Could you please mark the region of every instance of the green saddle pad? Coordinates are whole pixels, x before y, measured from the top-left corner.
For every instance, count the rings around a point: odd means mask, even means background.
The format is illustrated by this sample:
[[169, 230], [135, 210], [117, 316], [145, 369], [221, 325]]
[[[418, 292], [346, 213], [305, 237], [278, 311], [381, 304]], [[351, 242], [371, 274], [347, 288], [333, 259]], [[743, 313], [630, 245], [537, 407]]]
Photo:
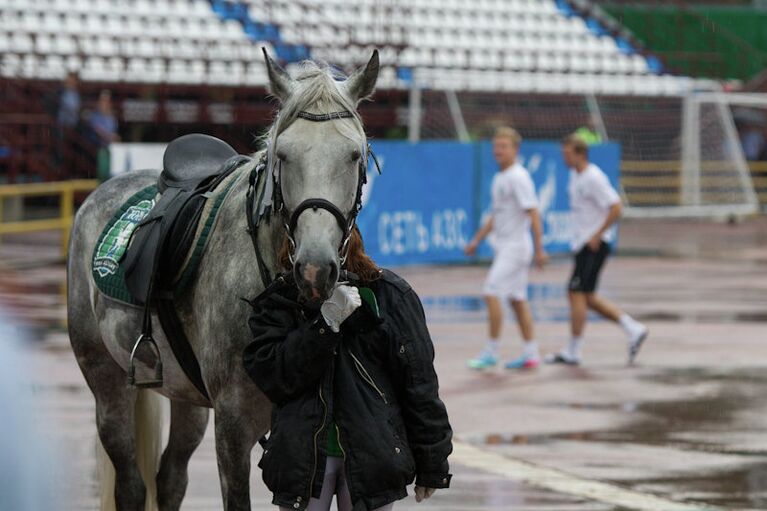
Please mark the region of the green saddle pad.
[[[132, 234], [140, 222], [144, 220], [156, 203], [158, 190], [156, 185], [151, 185], [135, 193], [117, 210], [100, 235], [93, 254], [92, 263], [92, 274], [99, 290], [105, 295], [127, 304], [138, 305], [126, 286], [124, 271], [119, 262], [126, 252]], [[234, 172], [214, 191], [213, 204], [207, 213], [205, 209], [200, 219], [196, 238], [182, 268], [177, 276], [173, 292], [178, 294], [184, 291], [191, 283], [213, 227], [220, 207], [240, 173]]]

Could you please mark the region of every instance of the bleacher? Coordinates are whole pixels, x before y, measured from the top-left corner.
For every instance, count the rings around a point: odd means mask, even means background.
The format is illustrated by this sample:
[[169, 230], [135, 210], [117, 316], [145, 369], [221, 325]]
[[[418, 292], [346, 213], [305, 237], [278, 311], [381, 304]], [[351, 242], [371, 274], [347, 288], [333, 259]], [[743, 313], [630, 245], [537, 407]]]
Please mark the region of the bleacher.
[[153, 82], [263, 85], [265, 78], [264, 67], [260, 58], [260, 48], [244, 36], [241, 24], [234, 20], [222, 21], [211, 9], [210, 3], [205, 1], [171, 0], [158, 1], [142, 0], [117, 1], [105, 0], [55, 0], [29, 1], [11, 0], [10, 5], [0, 5], [0, 49], [3, 75], [50, 79], [63, 77], [67, 70], [78, 70], [83, 80], [114, 82]]
[[264, 45], [286, 63], [308, 56], [327, 61], [346, 70], [365, 62], [374, 46], [381, 50], [382, 70], [378, 89], [407, 89], [412, 83], [436, 89], [572, 94], [651, 95], [679, 95], [692, 88], [712, 88], [712, 83], [664, 74], [659, 62], [608, 30], [593, 18], [584, 17], [565, 0], [312, 0], [249, 0], [242, 2], [191, 0], [8, 0], [0, 4], [0, 76], [59, 80], [67, 70], [77, 70], [85, 81], [134, 83], [205, 84], [229, 86], [263, 86], [267, 80], [259, 49]]

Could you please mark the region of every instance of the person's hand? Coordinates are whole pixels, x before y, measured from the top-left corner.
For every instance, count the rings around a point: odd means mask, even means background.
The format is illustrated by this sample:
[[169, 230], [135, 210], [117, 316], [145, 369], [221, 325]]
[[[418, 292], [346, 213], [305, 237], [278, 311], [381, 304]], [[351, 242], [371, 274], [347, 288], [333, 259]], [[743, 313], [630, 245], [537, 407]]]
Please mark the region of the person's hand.
[[535, 264], [538, 268], [542, 270], [549, 261], [549, 257], [545, 250], [541, 249], [536, 251], [535, 258]]
[[429, 498], [433, 495], [436, 490], [433, 488], [428, 488], [419, 486], [415, 486], [415, 493], [416, 501], [419, 503]]
[[466, 245], [464, 249], [465, 255], [470, 256], [474, 255], [475, 254], [478, 247], [478, 242], [477, 244], [476, 240], [472, 240], [469, 244]]
[[598, 251], [602, 241], [601, 239], [601, 235], [599, 234], [595, 234], [587, 243], [588, 248], [593, 252], [597, 252]]
[[336, 333], [340, 331], [340, 326], [362, 303], [358, 288], [339, 283], [335, 288], [332, 295], [321, 305], [320, 311], [328, 326]]

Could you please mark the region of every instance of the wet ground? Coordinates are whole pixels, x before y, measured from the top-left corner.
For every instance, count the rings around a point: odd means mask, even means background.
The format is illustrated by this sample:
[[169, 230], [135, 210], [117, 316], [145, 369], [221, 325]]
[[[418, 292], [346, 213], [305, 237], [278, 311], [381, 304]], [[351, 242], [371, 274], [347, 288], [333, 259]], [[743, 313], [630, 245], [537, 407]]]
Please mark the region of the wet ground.
[[[589, 323], [582, 367], [544, 367], [534, 372], [512, 373], [500, 370], [472, 373], [463, 364], [481, 347], [485, 334], [485, 313], [478, 293], [486, 268], [470, 266], [398, 268], [422, 296], [436, 349], [441, 388], [457, 437], [453, 457], [454, 487], [417, 506], [412, 498], [397, 505], [396, 509], [496, 510], [767, 509], [767, 221], [760, 219], [736, 226], [691, 222], [627, 222], [621, 230], [621, 255], [610, 262], [603, 276], [603, 293], [650, 326], [651, 334], [634, 367], [625, 367], [626, 345], [621, 329], [603, 320]], [[69, 348], [64, 326], [63, 264], [56, 262], [56, 239], [33, 237], [0, 246], [0, 302], [26, 327], [27, 347], [35, 368], [28, 372], [37, 400], [39, 423], [58, 447], [59, 492], [71, 487], [65, 510], [96, 509], [93, 404]], [[565, 284], [570, 262], [556, 259], [545, 272], [533, 272], [530, 295], [543, 351], [557, 350], [567, 338]], [[191, 481], [184, 509], [221, 509], [211, 429], [190, 463]], [[253, 509], [273, 509], [257, 473], [253, 473]], [[517, 330], [507, 323], [502, 355], [511, 357], [519, 351]]]

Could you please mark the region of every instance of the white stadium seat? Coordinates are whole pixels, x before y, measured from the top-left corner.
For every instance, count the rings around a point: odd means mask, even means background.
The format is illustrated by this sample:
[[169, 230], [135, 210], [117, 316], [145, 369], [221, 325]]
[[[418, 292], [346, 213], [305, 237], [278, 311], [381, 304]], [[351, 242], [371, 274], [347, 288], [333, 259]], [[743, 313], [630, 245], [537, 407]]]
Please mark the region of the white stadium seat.
[[396, 67], [424, 68], [422, 74], [431, 86], [454, 89], [491, 90], [532, 90], [547, 93], [680, 94], [697, 83], [684, 77], [654, 76], [642, 54], [621, 51], [612, 37], [592, 34], [582, 17], [562, 15], [553, 0], [411, 0], [406, 3], [365, 0], [244, 0], [250, 17], [259, 27], [272, 27], [263, 38], [280, 37], [274, 41], [258, 41], [247, 34], [240, 20], [222, 20], [207, 0], [7, 0], [0, 5], [0, 51], [4, 73], [20, 73], [50, 79], [81, 66], [84, 79], [258, 85], [266, 82], [259, 48], [272, 44], [308, 46], [312, 57], [323, 58], [346, 69], [364, 63], [372, 46], [380, 48], [382, 65], [380, 87], [409, 87], [397, 77]]

